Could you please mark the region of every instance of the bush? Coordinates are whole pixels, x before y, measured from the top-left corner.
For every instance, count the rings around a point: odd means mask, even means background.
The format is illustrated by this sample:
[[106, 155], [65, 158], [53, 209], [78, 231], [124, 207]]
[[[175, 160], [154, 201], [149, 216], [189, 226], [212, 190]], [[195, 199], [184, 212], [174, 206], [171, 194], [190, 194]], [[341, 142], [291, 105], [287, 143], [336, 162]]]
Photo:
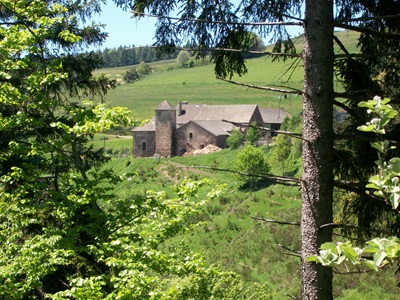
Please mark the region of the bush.
[[186, 67], [190, 59], [190, 53], [187, 51], [184, 50], [180, 51], [177, 57], [176, 62], [177, 67], [180, 68]]
[[252, 188], [253, 188], [260, 182], [264, 180], [261, 174], [267, 174], [270, 170], [270, 165], [268, 164], [266, 156], [262, 149], [258, 147], [251, 145], [247, 145], [243, 150], [239, 152], [236, 160], [234, 164], [234, 169], [238, 172], [237, 177], [242, 180]]
[[258, 125], [254, 122], [252, 122], [250, 127], [248, 129], [245, 138], [246, 142], [247, 141], [252, 145], [256, 146], [260, 137], [260, 132], [258, 128], [256, 126]]
[[136, 81], [140, 80], [140, 76], [137, 71], [136, 68], [131, 69], [133, 70], [128, 70], [123, 77], [124, 81], [127, 83], [135, 82]]
[[228, 147], [233, 150], [236, 149], [238, 149], [242, 144], [243, 136], [240, 130], [238, 129], [236, 129], [232, 131], [230, 135], [227, 139], [226, 142]]

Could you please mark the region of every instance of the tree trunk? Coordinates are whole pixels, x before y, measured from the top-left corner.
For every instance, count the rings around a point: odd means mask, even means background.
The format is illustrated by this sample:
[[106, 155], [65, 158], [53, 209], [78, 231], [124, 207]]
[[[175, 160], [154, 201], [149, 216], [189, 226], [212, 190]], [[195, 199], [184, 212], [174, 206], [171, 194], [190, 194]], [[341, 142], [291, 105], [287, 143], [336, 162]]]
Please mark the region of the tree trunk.
[[321, 225], [332, 222], [332, 204], [333, 182], [332, 165], [333, 143], [333, 43], [333, 5], [332, 0], [306, 0], [305, 13], [305, 30], [304, 63], [305, 72], [303, 104], [303, 161], [302, 190], [302, 220], [301, 227], [302, 247], [302, 299], [333, 299], [332, 292], [332, 270], [318, 264], [305, 262], [305, 258], [317, 253], [321, 244], [332, 239], [332, 228], [319, 229]]

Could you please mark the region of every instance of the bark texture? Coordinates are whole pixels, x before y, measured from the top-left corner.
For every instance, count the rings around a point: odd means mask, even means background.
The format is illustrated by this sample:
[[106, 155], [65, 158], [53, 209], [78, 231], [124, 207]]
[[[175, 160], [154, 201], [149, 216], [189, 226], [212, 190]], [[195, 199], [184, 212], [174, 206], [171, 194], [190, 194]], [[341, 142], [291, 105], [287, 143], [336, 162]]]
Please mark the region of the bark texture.
[[306, 257], [317, 253], [321, 244], [332, 239], [332, 228], [319, 229], [321, 225], [332, 222], [332, 204], [333, 182], [332, 166], [333, 140], [333, 128], [332, 124], [333, 112], [333, 31], [332, 23], [333, 15], [333, 4], [331, 0], [306, 0], [304, 64], [305, 68], [303, 110], [303, 164], [302, 187], [302, 222], [301, 226], [302, 244], [302, 299], [333, 299], [332, 292], [332, 269], [323, 267], [319, 264], [305, 262]]

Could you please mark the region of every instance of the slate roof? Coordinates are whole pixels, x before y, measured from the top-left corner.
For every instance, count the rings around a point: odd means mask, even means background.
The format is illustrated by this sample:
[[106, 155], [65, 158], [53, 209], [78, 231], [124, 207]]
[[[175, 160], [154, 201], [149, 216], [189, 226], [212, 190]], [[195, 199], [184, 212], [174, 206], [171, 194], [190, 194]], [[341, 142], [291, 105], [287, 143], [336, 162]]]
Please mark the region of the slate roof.
[[211, 121], [203, 120], [193, 120], [195, 121], [191, 121], [196, 124], [202, 128], [216, 136], [220, 136], [229, 135], [229, 131], [230, 132], [237, 127], [229, 123], [218, 120], [209, 120]]
[[155, 109], [158, 110], [175, 110], [175, 109], [170, 103], [165, 100], [159, 104]]
[[[182, 103], [182, 114], [179, 115], [179, 105], [174, 107], [165, 100], [156, 107], [156, 110], [176, 110], [178, 127], [183, 125], [191, 121], [196, 121], [194, 122], [206, 130], [216, 135], [224, 135], [227, 131], [229, 132], [233, 130], [233, 125], [229, 123], [223, 122], [220, 120], [225, 120], [238, 123], [248, 123], [257, 107], [257, 105], [218, 105], [192, 104]], [[280, 124], [286, 116], [291, 116], [283, 108], [279, 109], [271, 108], [259, 108], [264, 123], [276, 123]], [[131, 131], [155, 131], [155, 118], [153, 117], [150, 122], [140, 127], [136, 127]]]
[[183, 103], [182, 106], [182, 113], [183, 114], [179, 115], [179, 104], [176, 108], [177, 112], [177, 124], [180, 125], [186, 124], [188, 122], [194, 119], [197, 114], [199, 113], [203, 106], [203, 104], [189, 104]]
[[150, 122], [142, 126], [138, 126], [133, 128], [132, 131], [137, 132], [154, 131], [155, 131], [155, 118], [153, 117]]
[[259, 108], [264, 124], [265, 123], [279, 124], [282, 123], [285, 117], [290, 117], [290, 114], [287, 112], [282, 108], [278, 109], [279, 108]]
[[199, 113], [195, 116], [194, 120], [227, 120], [232, 122], [243, 123], [248, 123], [257, 107], [257, 105], [203, 105]]

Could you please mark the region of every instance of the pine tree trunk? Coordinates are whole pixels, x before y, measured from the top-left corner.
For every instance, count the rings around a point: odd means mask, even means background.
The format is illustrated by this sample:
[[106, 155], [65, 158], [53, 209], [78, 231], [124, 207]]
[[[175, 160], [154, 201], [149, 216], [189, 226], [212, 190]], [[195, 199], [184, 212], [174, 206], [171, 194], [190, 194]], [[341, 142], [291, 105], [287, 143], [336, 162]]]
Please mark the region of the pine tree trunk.
[[303, 104], [303, 164], [302, 187], [302, 222], [301, 226], [302, 246], [302, 299], [333, 299], [332, 292], [332, 270], [313, 263], [304, 262], [306, 257], [317, 253], [321, 244], [331, 240], [333, 231], [329, 228], [320, 229], [321, 225], [332, 222], [332, 204], [333, 182], [332, 166], [333, 144], [333, 128], [332, 124], [333, 112], [333, 27], [332, 23], [333, 15], [333, 5], [332, 0], [306, 0], [305, 15], [305, 31], [304, 62], [305, 74]]

